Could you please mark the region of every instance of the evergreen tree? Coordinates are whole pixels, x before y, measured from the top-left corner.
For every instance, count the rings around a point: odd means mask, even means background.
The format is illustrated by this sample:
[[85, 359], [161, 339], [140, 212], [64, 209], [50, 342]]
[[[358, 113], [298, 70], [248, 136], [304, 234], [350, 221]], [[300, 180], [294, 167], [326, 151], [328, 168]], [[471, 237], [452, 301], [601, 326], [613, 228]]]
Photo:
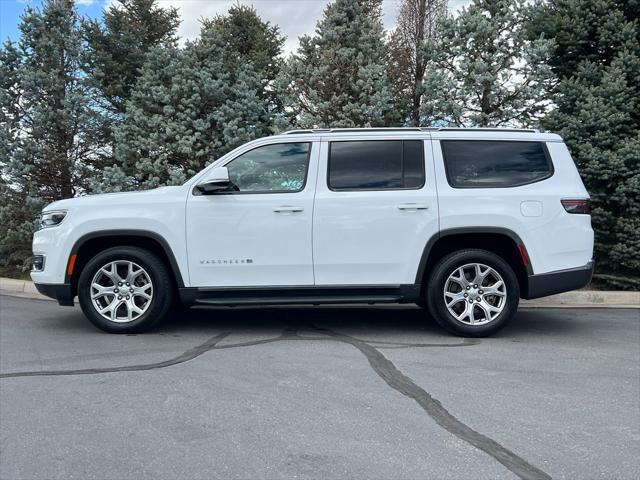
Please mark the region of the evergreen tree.
[[176, 41], [176, 31], [179, 24], [179, 17], [176, 8], [160, 8], [157, 4], [157, 0], [118, 0], [103, 12], [102, 20], [85, 20], [83, 26], [87, 47], [84, 57], [84, 68], [87, 73], [92, 90], [93, 108], [100, 113], [100, 131], [95, 140], [101, 147], [99, 154], [88, 160], [93, 167], [99, 169], [114, 163], [113, 153], [114, 147], [113, 129], [123, 118], [127, 103], [145, 62], [149, 51], [159, 45], [171, 44]]
[[358, 0], [337, 0], [325, 9], [323, 19], [318, 22], [315, 35], [301, 37], [299, 51], [288, 59], [281, 78], [281, 91], [286, 104], [290, 109], [293, 122], [302, 127], [351, 127], [384, 126], [396, 121], [397, 116], [393, 108], [392, 95], [385, 60], [384, 32], [379, 16], [366, 14]]
[[423, 91], [423, 82], [426, 69], [425, 46], [426, 41], [433, 41], [437, 38], [439, 22], [447, 15], [447, 0], [402, 0], [397, 17], [396, 28], [391, 34], [388, 45], [389, 53], [390, 75], [394, 91], [395, 102], [404, 122], [418, 127], [421, 123], [420, 113]]
[[475, 0], [467, 7], [462, 9], [458, 16], [444, 19], [441, 24], [440, 36], [434, 41], [428, 42], [425, 51], [427, 61], [422, 112], [430, 123], [479, 126], [528, 125], [535, 124], [548, 108], [548, 103], [540, 100], [544, 98], [550, 74], [546, 61], [552, 42], [543, 38], [530, 39], [526, 30], [527, 20], [526, 0]]
[[203, 30], [211, 29], [221, 38], [224, 43], [223, 57], [227, 71], [232, 72], [240, 65], [250, 63], [255, 71], [261, 77], [262, 87], [261, 97], [269, 100], [269, 109], [278, 112], [282, 107], [275, 93], [274, 83], [282, 65], [280, 56], [285, 39], [280, 33], [279, 28], [263, 21], [253, 7], [237, 4], [230, 8], [226, 15], [219, 15], [210, 20], [203, 20]]
[[52, 201], [73, 196], [84, 183], [83, 159], [92, 154], [96, 118], [88, 107], [85, 82], [80, 69], [82, 49], [82, 37], [76, 12], [72, 0], [46, 0], [40, 10], [27, 7], [19, 25], [21, 35], [17, 45], [7, 41], [0, 51], [0, 144], [2, 176], [0, 187], [3, 200], [0, 210], [0, 263], [14, 267], [26, 267], [35, 217], [42, 206]]
[[157, 0], [116, 0], [103, 14], [102, 21], [88, 19], [83, 25], [88, 48], [85, 67], [101, 96], [101, 106], [111, 113], [119, 115], [124, 114], [126, 106], [146, 58], [148, 52], [156, 46], [176, 41], [175, 33], [180, 22], [177, 10], [173, 8], [161, 8], [157, 6]]
[[380, 20], [382, 16], [382, 0], [357, 0], [362, 9], [364, 14], [376, 20]]
[[269, 132], [271, 117], [260, 94], [262, 86], [261, 79], [251, 66], [235, 66], [231, 73], [225, 63], [225, 42], [214, 30], [205, 28], [197, 41], [187, 43], [184, 49], [173, 47], [156, 48], [148, 57], [127, 107], [125, 121], [116, 128], [116, 157], [119, 164], [104, 169], [103, 176], [95, 185], [96, 190], [111, 191], [153, 188], [161, 185], [182, 183], [209, 163], [240, 144]]
[[542, 126], [562, 135], [570, 150], [592, 199], [592, 220], [596, 235], [596, 280], [607, 287], [640, 289], [640, 25], [638, 19], [638, 2], [619, 0], [555, 0], [536, 5], [531, 26], [532, 37], [542, 34], [555, 37], [555, 46], [550, 59], [550, 64], [558, 80], [552, 92], [557, 108], [542, 121]]
[[255, 70], [269, 80], [274, 80], [278, 72], [279, 62], [278, 57], [281, 53], [285, 38], [280, 33], [279, 27], [272, 25], [268, 22], [264, 22], [257, 13], [254, 7], [238, 4], [231, 6], [226, 15], [218, 15], [211, 20], [203, 19], [203, 31], [213, 29], [224, 43], [224, 58], [227, 68], [231, 69], [239, 63], [250, 62]]

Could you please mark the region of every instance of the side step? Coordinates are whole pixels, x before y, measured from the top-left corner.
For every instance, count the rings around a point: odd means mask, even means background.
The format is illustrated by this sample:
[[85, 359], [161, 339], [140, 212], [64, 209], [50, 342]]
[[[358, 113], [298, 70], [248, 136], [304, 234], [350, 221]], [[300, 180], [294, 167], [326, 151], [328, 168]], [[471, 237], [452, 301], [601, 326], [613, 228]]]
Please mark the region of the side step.
[[320, 304], [339, 304], [362, 303], [400, 303], [403, 297], [395, 296], [356, 297], [354, 296], [340, 296], [332, 297], [326, 296], [288, 297], [282, 297], [278, 298], [256, 297], [252, 298], [242, 299], [221, 298], [217, 299], [200, 299], [196, 300], [196, 305], [227, 306], [252, 305], [292, 305], [309, 304], [313, 305]]
[[256, 305], [346, 304], [397, 303], [410, 303], [419, 299], [420, 285], [395, 285], [393, 286], [331, 286], [287, 287], [264, 288], [260, 287], [238, 288], [181, 288], [179, 293], [182, 303], [189, 305], [227, 306]]

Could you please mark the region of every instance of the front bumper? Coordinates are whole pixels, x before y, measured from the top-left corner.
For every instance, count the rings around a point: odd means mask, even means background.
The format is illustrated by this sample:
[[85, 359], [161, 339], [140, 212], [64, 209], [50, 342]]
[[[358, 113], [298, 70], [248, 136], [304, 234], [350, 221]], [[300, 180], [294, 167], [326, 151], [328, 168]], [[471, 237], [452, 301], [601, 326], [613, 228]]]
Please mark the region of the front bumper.
[[35, 286], [39, 293], [58, 301], [59, 305], [66, 306], [74, 306], [74, 293], [70, 284], [50, 284], [34, 283]]
[[584, 266], [575, 268], [528, 276], [527, 291], [521, 293], [522, 298], [527, 299], [533, 299], [582, 288], [590, 282], [593, 274], [594, 266], [593, 259]]

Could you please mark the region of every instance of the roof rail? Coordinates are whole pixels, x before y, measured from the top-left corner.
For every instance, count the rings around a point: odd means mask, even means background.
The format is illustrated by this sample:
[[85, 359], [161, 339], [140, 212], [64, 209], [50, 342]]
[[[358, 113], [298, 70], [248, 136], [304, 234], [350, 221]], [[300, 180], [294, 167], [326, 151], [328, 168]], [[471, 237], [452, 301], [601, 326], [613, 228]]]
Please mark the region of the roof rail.
[[372, 127], [370, 128], [327, 128], [309, 129], [291, 130], [282, 133], [285, 135], [319, 133], [338, 133], [359, 132], [363, 131], [370, 132], [382, 132], [405, 131], [429, 131], [438, 130], [438, 128], [424, 127]]
[[371, 128], [328, 128], [306, 129], [291, 130], [281, 133], [284, 135], [306, 134], [329, 133], [368, 132], [400, 132], [413, 131], [417, 132], [424, 131], [474, 131], [497, 132], [516, 132], [539, 133], [539, 129], [512, 128], [480, 127], [375, 127]]
[[330, 129], [297, 129], [295, 130], [291, 130], [280, 133], [283, 135], [302, 134], [308, 134], [325, 132], [329, 132], [332, 130]]
[[462, 131], [460, 130], [470, 131], [505, 132], [503, 131], [518, 132], [539, 133], [541, 132], [537, 129], [517, 128], [503, 127], [443, 127], [435, 129], [438, 131]]

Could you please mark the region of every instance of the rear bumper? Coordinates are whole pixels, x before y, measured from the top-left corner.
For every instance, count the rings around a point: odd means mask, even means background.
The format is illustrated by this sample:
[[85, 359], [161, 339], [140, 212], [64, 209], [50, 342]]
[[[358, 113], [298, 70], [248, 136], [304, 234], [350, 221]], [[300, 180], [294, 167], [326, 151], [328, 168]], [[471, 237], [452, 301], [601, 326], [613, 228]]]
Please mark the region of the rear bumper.
[[70, 284], [51, 284], [33, 283], [38, 291], [38, 292], [50, 298], [57, 300], [60, 305], [65, 306], [74, 306], [74, 295]]
[[532, 299], [546, 296], [582, 288], [590, 282], [593, 274], [594, 262], [590, 261], [585, 266], [541, 274], [528, 276], [527, 292], [522, 292], [522, 298], [527, 299]]

